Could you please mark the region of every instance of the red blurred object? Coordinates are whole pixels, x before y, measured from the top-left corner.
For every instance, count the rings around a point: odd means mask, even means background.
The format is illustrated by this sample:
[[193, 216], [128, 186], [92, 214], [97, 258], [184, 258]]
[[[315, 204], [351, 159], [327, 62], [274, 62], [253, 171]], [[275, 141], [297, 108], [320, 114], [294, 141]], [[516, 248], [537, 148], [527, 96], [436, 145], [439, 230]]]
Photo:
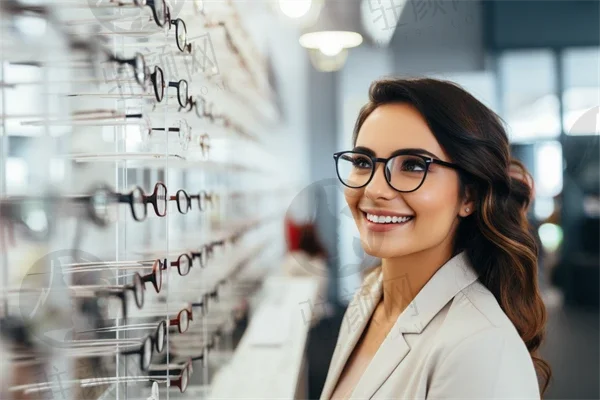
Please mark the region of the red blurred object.
[[300, 247], [300, 237], [302, 229], [302, 225], [295, 223], [291, 218], [287, 217], [285, 219], [285, 230], [286, 238], [288, 246], [288, 251], [297, 251]]

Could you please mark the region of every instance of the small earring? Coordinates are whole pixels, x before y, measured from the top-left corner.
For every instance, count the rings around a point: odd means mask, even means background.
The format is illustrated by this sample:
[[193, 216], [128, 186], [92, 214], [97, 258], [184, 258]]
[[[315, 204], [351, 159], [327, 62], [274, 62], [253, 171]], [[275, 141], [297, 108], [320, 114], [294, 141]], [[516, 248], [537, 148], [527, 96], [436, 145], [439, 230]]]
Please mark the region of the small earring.
[[466, 212], [470, 212], [470, 208], [467, 207], [465, 210]]

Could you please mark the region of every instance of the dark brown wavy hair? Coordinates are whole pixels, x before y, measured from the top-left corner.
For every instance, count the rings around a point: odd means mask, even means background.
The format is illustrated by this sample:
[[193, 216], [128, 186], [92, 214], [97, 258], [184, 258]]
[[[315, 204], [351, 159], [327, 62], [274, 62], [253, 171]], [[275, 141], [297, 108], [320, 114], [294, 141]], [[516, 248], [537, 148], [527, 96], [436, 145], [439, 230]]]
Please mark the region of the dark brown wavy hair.
[[[460, 165], [466, 172], [459, 172], [462, 197], [467, 195], [467, 189], [473, 197], [476, 212], [460, 221], [454, 240], [454, 255], [464, 250], [479, 275], [479, 279], [493, 294], [514, 325], [528, 349], [539, 376], [543, 381], [540, 393], [545, 393], [552, 375], [550, 365], [538, 356], [539, 347], [545, 336], [546, 310], [538, 286], [538, 251], [536, 241], [532, 235], [526, 215], [533, 189], [528, 183], [533, 181], [523, 165], [511, 157], [507, 134], [499, 116], [455, 83], [441, 80], [422, 78], [418, 79], [386, 79], [373, 82], [369, 91], [369, 101], [361, 110], [354, 128], [353, 143], [356, 144], [359, 130], [368, 116], [379, 106], [391, 103], [407, 103], [416, 108], [424, 118], [435, 137], [454, 163]], [[515, 177], [515, 170], [521, 174]]]

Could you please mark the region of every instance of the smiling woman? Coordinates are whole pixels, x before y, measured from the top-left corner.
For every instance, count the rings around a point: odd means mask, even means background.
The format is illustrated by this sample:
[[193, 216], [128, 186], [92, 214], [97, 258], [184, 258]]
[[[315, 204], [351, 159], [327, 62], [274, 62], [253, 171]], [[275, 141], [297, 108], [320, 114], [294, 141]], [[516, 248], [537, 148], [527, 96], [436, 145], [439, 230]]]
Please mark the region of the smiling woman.
[[[551, 373], [548, 364], [536, 355], [543, 338], [546, 314], [538, 289], [536, 244], [529, 232], [526, 216], [533, 181], [521, 164], [511, 159], [507, 135], [498, 116], [461, 88], [450, 82], [428, 79], [376, 81], [371, 85], [369, 102], [362, 108], [355, 127], [352, 150], [334, 153], [337, 175], [345, 188], [345, 198], [355, 220], [365, 252], [382, 260], [381, 265], [366, 277], [362, 290], [348, 307], [344, 322], [357, 324], [352, 311], [358, 301], [364, 318], [358, 319], [358, 329], [342, 329], [321, 398], [537, 398], [541, 396], [535, 368], [543, 380], [542, 393], [546, 390]], [[365, 313], [365, 295], [368, 299]]]

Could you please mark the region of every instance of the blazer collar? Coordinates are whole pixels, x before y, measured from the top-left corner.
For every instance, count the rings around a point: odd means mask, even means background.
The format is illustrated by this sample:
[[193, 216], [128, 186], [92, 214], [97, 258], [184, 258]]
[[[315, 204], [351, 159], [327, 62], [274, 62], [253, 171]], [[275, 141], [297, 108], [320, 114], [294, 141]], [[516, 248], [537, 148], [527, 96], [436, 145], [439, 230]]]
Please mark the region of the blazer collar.
[[[364, 399], [372, 397], [393, 371], [409, 352], [410, 348], [402, 335], [409, 333], [420, 334], [438, 312], [456, 295], [462, 290], [477, 280], [477, 274], [468, 261], [466, 253], [462, 252], [452, 258], [441, 267], [436, 272], [419, 292], [410, 304], [401, 314], [378, 350], [357, 384], [351, 397]], [[326, 381], [321, 398], [322, 400], [329, 399], [348, 359], [366, 327], [375, 308], [381, 299], [383, 278], [380, 268], [371, 279], [367, 279], [363, 290], [355, 296], [348, 308], [338, 339], [339, 354], [332, 362], [330, 373]], [[351, 307], [363, 308], [362, 317], [353, 329], [348, 329], [349, 321], [347, 321]]]

